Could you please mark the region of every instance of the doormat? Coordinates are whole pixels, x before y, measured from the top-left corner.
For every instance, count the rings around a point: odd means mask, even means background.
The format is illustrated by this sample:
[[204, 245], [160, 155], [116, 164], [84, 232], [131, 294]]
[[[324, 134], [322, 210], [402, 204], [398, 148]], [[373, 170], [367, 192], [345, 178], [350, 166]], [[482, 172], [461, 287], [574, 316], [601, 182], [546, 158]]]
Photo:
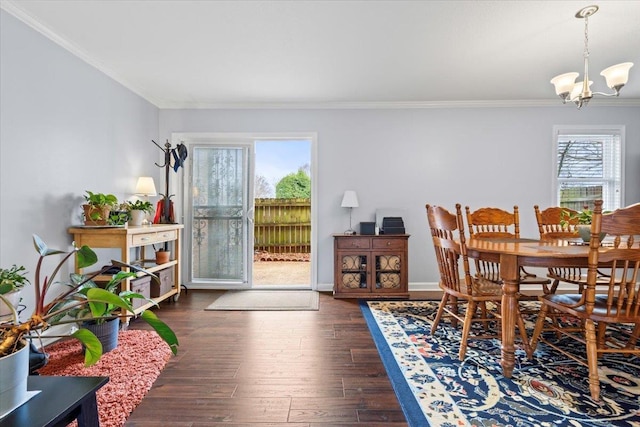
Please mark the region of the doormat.
[[294, 311], [315, 310], [319, 310], [319, 295], [318, 291], [302, 290], [242, 290], [238, 291], [227, 291], [219, 297], [210, 305], [204, 310], [259, 311]]

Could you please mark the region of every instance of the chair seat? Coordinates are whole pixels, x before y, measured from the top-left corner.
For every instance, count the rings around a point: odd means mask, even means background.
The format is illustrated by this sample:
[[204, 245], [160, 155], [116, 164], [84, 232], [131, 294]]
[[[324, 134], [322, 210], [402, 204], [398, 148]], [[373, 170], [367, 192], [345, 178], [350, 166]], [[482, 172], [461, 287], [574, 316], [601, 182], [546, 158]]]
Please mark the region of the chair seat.
[[472, 284], [473, 293], [474, 295], [483, 296], [502, 296], [502, 288], [501, 284], [485, 279], [481, 277], [475, 277]]
[[590, 316], [586, 312], [586, 306], [582, 304], [576, 307], [572, 308], [572, 306], [576, 306], [584, 297], [580, 294], [548, 294], [539, 298], [544, 299], [550, 307], [563, 311], [582, 319], [589, 318], [596, 321], [606, 322], [627, 323], [634, 323], [640, 320], [634, 315], [627, 314], [623, 306], [619, 311], [615, 304], [607, 310], [607, 304], [608, 298], [606, 294], [600, 294], [595, 296], [595, 305], [593, 311]]

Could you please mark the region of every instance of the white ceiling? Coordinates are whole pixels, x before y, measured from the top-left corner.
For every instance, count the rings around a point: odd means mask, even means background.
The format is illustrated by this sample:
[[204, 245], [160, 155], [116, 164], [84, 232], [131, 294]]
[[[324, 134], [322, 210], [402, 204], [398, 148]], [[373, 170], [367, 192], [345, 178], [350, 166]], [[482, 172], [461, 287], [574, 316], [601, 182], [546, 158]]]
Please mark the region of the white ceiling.
[[[582, 73], [584, 22], [573, 15], [591, 1], [271, 1], [180, 1], [159, 0], [120, 1], [2, 0], [3, 8], [161, 108], [274, 107], [369, 107], [467, 105], [556, 105], [560, 103], [549, 80], [559, 73], [574, 71]], [[619, 98], [602, 98], [591, 102], [606, 105], [640, 105], [640, 1], [599, 0], [600, 11], [589, 19], [590, 76], [593, 90], [610, 92], [599, 72], [607, 66], [622, 62], [633, 61], [630, 80]]]

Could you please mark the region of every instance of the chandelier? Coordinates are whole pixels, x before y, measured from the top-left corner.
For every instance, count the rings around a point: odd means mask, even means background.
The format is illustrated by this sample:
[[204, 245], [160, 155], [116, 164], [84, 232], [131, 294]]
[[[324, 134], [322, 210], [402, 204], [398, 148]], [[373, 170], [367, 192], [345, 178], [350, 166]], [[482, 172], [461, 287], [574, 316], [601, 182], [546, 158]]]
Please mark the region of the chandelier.
[[555, 87], [556, 94], [562, 99], [563, 103], [570, 101], [575, 103], [579, 109], [588, 103], [591, 98], [595, 95], [608, 96], [618, 96], [621, 88], [627, 83], [630, 68], [634, 65], [631, 61], [614, 65], [603, 70], [600, 74], [605, 77], [607, 86], [615, 91], [613, 93], [591, 92], [590, 87], [593, 82], [589, 80], [589, 62], [588, 33], [588, 18], [597, 12], [599, 8], [596, 4], [583, 8], [576, 13], [575, 18], [584, 19], [584, 78], [582, 82], [574, 82], [580, 73], [574, 72], [562, 74], [555, 77], [550, 81]]

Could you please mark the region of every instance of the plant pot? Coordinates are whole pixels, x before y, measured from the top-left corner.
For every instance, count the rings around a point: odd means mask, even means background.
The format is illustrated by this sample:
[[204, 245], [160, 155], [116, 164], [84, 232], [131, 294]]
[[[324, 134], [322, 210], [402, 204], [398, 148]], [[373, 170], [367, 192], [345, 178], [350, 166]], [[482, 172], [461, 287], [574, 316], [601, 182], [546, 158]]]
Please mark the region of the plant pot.
[[[584, 242], [590, 242], [591, 234], [591, 225], [577, 225], [578, 233]], [[600, 233], [599, 237], [599, 241], [602, 241], [606, 235], [606, 233]]]
[[156, 251], [156, 264], [162, 264], [166, 263], [170, 261], [170, 251], [160, 250], [161, 251]]
[[130, 210], [131, 218], [129, 222], [129, 225], [136, 226], [141, 226], [146, 217], [146, 212], [141, 210]]
[[82, 327], [92, 332], [98, 339], [101, 343], [103, 348], [103, 354], [117, 348], [118, 344], [118, 336], [120, 321], [119, 317], [100, 324], [89, 322], [84, 322]]
[[24, 403], [29, 399], [30, 395], [27, 390], [27, 382], [29, 371], [29, 346], [25, 339], [20, 343], [24, 346], [17, 352], [4, 357], [0, 357], [0, 416], [10, 412]]
[[[22, 290], [18, 289], [3, 295], [3, 297], [7, 299], [12, 305], [13, 307], [17, 309], [20, 298], [20, 294]], [[12, 311], [6, 304], [5, 302], [0, 300], [0, 318], [11, 315]], [[6, 320], [5, 318], [1, 320]]]
[[83, 204], [84, 216], [84, 221], [85, 225], [107, 225], [110, 212], [110, 207], [98, 207], [91, 205]]

